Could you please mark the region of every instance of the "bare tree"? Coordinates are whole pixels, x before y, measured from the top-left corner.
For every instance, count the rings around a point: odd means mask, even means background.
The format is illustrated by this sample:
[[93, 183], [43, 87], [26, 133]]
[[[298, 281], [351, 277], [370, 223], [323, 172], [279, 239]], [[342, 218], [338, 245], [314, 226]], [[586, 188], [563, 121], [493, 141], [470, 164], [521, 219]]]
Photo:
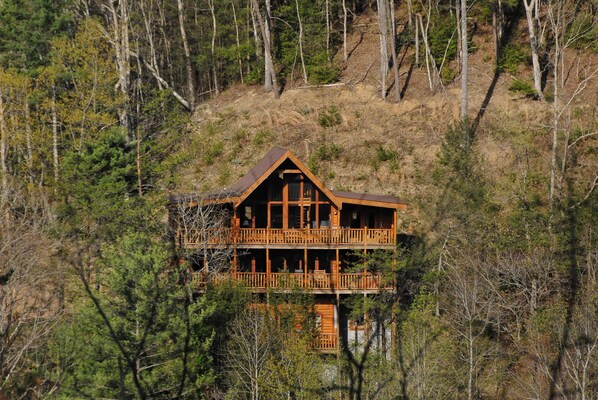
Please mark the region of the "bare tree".
[[225, 355], [226, 363], [229, 368], [230, 374], [242, 393], [248, 395], [251, 400], [258, 400], [263, 397], [264, 388], [268, 383], [270, 373], [275, 372], [267, 368], [269, 359], [274, 353], [279, 344], [279, 339], [277, 335], [276, 326], [270, 318], [267, 312], [254, 308], [250, 308], [236, 319], [228, 329], [228, 333], [230, 338]]
[[[53, 254], [58, 248], [57, 242], [49, 239], [48, 234], [51, 218], [42, 200], [43, 194], [38, 192], [35, 198], [40, 202], [33, 204], [25, 200], [26, 196], [12, 186], [0, 198], [0, 209], [8, 210], [11, 221], [10, 229], [0, 229], [0, 393], [12, 394], [19, 379], [25, 379], [35, 366], [41, 369], [49, 360], [45, 359], [43, 350], [51, 338], [51, 334], [62, 313], [61, 285], [64, 280], [60, 266], [53, 262]], [[47, 394], [55, 391], [57, 382], [47, 382], [42, 378], [36, 378], [37, 383], [30, 388], [31, 391], [40, 391]]]
[[185, 18], [184, 5], [183, 0], [177, 0], [178, 17], [179, 21], [179, 27], [181, 35], [185, 57], [185, 64], [187, 75], [187, 87], [189, 103], [191, 110], [193, 110], [195, 106], [195, 89], [193, 73], [193, 69], [191, 59], [191, 55], [189, 46], [184, 22]]
[[208, 202], [190, 195], [177, 199], [171, 206], [171, 225], [174, 229], [177, 243], [182, 256], [190, 257], [194, 262], [201, 263], [202, 272], [207, 276], [229, 267], [233, 251], [231, 238], [233, 229], [230, 225], [231, 215], [229, 211], [221, 205]]
[[524, 7], [526, 12], [526, 17], [527, 21], [530, 44], [533, 71], [534, 87], [540, 99], [544, 100], [541, 78], [542, 73], [539, 58], [540, 45], [538, 39], [539, 19], [540, 9], [539, 0], [523, 0]]
[[263, 15], [258, 0], [251, 0], [253, 12], [258, 23], [260, 30], [262, 42], [264, 46], [265, 70], [265, 81], [264, 86], [266, 90], [273, 90], [276, 99], [280, 98], [280, 94], [274, 66], [272, 54], [271, 31], [270, 29], [271, 25], [271, 9], [270, 0], [266, 0], [265, 8], [265, 12]]
[[[299, 4], [299, 0], [295, 0], [296, 12], [297, 17], [299, 26], [299, 37], [298, 35], [299, 49], [300, 57], [301, 61], [303, 78], [304, 84], [308, 83], [305, 61], [304, 59], [303, 42], [304, 31], [301, 16]], [[328, 6], [328, 2], [326, 2], [327, 8]], [[328, 8], [327, 13], [328, 15]]]
[[129, 37], [130, 11], [129, 0], [123, 0], [116, 2], [109, 0], [99, 0], [102, 8], [106, 13], [106, 20], [111, 32], [107, 36], [114, 49], [117, 70], [118, 72], [118, 87], [122, 97], [122, 101], [118, 111], [120, 125], [124, 132], [128, 143], [132, 139], [131, 102], [130, 96], [131, 90], [131, 71], [130, 58], [131, 54]]
[[[559, 173], [561, 178], [566, 173], [567, 158], [570, 147], [569, 141], [570, 131], [562, 126], [561, 121], [562, 116], [569, 108], [573, 101], [579, 97], [587, 87], [589, 82], [598, 76], [598, 67], [590, 60], [585, 60], [582, 65], [583, 55], [578, 53], [577, 65], [579, 81], [572, 92], [566, 94], [564, 77], [559, 78], [559, 74], [564, 74], [565, 67], [564, 60], [566, 50], [572, 47], [576, 42], [588, 38], [595, 26], [591, 12], [587, 5], [580, 4], [577, 0], [554, 0], [548, 3], [547, 16], [551, 33], [552, 47], [553, 97], [552, 107], [552, 124], [551, 128], [552, 138], [551, 143], [549, 201], [553, 202], [558, 184], [560, 188]], [[563, 131], [565, 131], [566, 142], [563, 147], [563, 157], [560, 172], [559, 169], [557, 155], [559, 148], [559, 139]], [[577, 19], [586, 23], [573, 24]], [[583, 134], [577, 140], [582, 139]]]
[[491, 267], [482, 260], [468, 256], [460, 256], [459, 259], [447, 264], [449, 267], [447, 276], [446, 301], [447, 319], [451, 328], [457, 337], [464, 343], [465, 351], [461, 356], [466, 365], [467, 387], [467, 400], [472, 400], [478, 396], [479, 387], [478, 382], [479, 375], [485, 362], [491, 353], [492, 346], [484, 340], [488, 329], [494, 324], [495, 299], [494, 294], [487, 284], [480, 272]]
[[[461, 121], [464, 126], [468, 124], [468, 92], [467, 88], [468, 74], [468, 51], [467, 18], [467, 0], [460, 0], [460, 4], [461, 8], [460, 12], [461, 36]], [[467, 135], [465, 144], [467, 147], [469, 139], [468, 140], [469, 135]]]
[[388, 0], [377, 0], [380, 46], [380, 70], [381, 92], [382, 99], [386, 99], [386, 95], [387, 85], [386, 81], [388, 72], [388, 20], [389, 22], [388, 13]]

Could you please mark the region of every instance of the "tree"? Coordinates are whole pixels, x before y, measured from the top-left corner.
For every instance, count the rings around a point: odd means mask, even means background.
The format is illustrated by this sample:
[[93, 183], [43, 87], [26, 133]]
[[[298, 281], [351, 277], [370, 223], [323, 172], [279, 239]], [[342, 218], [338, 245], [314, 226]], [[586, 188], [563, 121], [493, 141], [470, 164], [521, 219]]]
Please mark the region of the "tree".
[[[467, 0], [460, 0], [460, 7], [461, 5], [460, 13], [461, 35], [461, 121], [464, 130], [468, 130], [467, 126], [468, 124], [468, 92], [467, 88], [468, 72], [468, 46], [467, 23]], [[466, 131], [464, 145], [469, 147], [469, 133]]]
[[466, 386], [467, 390], [467, 398], [471, 400], [479, 396], [478, 380], [483, 367], [492, 352], [492, 345], [485, 340], [494, 322], [495, 317], [494, 312], [495, 300], [492, 292], [480, 274], [484, 269], [493, 267], [484, 264], [481, 260], [464, 257], [459, 257], [459, 261], [451, 266], [447, 276], [446, 301], [447, 318], [450, 326], [456, 336], [464, 344], [464, 350], [461, 356], [465, 365], [467, 380]]
[[264, 66], [265, 70], [265, 79], [264, 88], [267, 90], [272, 90], [276, 99], [278, 99], [280, 95], [272, 53], [271, 28], [271, 9], [270, 0], [266, 0], [265, 9], [265, 13], [262, 13], [258, 0], [251, 0], [252, 10], [257, 20], [260, 30], [262, 42], [264, 46], [264, 56], [265, 62]]
[[190, 108], [193, 110], [195, 105], [195, 87], [194, 82], [193, 69], [191, 61], [191, 55], [185, 27], [185, 20], [184, 5], [183, 0], [177, 0], [177, 4], [179, 25], [181, 37], [182, 40], [185, 58], [185, 64], [187, 75], [187, 88]]
[[29, 396], [40, 397], [52, 394], [60, 383], [57, 379], [52, 381], [43, 371], [50, 368], [51, 361], [46, 351], [51, 339], [64, 311], [64, 282], [66, 275], [60, 263], [54, 258], [59, 246], [59, 241], [50, 239], [51, 216], [44, 204], [43, 193], [38, 191], [35, 204], [29, 198], [20, 188], [11, 186], [9, 192], [0, 196], [0, 210], [6, 210], [10, 219], [10, 229], [0, 229], [0, 393], [14, 399]]
[[274, 373], [272, 369], [268, 368], [268, 363], [280, 344], [276, 326], [268, 312], [254, 308], [249, 308], [236, 319], [229, 328], [229, 341], [225, 355], [230, 374], [238, 391], [252, 400], [260, 399]]
[[532, 62], [533, 72], [534, 87], [537, 94], [540, 99], [544, 99], [542, 88], [542, 81], [541, 83], [542, 72], [540, 64], [540, 46], [538, 38], [540, 7], [540, 0], [523, 0], [526, 15], [529, 37]]
[[213, 335], [210, 329], [206, 329], [205, 321], [211, 314], [212, 310], [202, 298], [195, 302], [190, 301], [187, 288], [182, 282], [181, 276], [169, 263], [170, 256], [164, 245], [153, 240], [144, 232], [124, 236], [114, 245], [109, 246], [102, 252], [100, 260], [102, 267], [93, 282], [100, 290], [95, 290], [84, 265], [79, 265], [78, 270], [89, 300], [81, 310], [82, 317], [78, 322], [76, 334], [85, 338], [85, 342], [79, 342], [79, 363], [75, 365], [64, 390], [65, 395], [83, 394], [91, 397], [150, 398], [161, 397], [196, 398], [212, 379], [211, 364], [209, 353]]

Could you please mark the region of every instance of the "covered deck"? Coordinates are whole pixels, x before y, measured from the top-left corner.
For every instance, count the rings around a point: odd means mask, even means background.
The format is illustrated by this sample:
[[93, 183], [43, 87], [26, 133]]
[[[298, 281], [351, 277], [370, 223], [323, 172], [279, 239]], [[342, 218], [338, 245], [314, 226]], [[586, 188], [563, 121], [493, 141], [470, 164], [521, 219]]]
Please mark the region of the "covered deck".
[[265, 272], [237, 272], [206, 274], [202, 272], [193, 273], [193, 285], [200, 290], [204, 289], [208, 283], [219, 284], [232, 280], [240, 283], [255, 292], [265, 292], [270, 289], [280, 291], [301, 289], [316, 293], [333, 293], [348, 294], [358, 291], [362, 293], [375, 293], [381, 290], [393, 290], [394, 286], [392, 279], [383, 277], [381, 273], [368, 272], [346, 273], [328, 273], [324, 271], [311, 271], [302, 273], [280, 272], [269, 273]]

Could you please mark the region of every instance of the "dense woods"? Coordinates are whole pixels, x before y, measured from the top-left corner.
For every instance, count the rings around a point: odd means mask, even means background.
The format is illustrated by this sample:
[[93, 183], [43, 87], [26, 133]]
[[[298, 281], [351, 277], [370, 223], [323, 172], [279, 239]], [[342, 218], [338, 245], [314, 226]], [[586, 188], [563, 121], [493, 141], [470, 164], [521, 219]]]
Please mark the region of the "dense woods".
[[[48, 398], [449, 399], [594, 399], [598, 392], [598, 338], [597, 155], [598, 5], [595, 0], [404, 0], [0, 0], [0, 398]], [[206, 189], [226, 186], [239, 157], [222, 154], [250, 149], [262, 156], [272, 143], [292, 143], [271, 127], [254, 126], [252, 131], [227, 132], [226, 115], [194, 132], [205, 116], [193, 113], [234, 87], [263, 86], [262, 96], [282, 99], [289, 90], [357, 85], [370, 73], [376, 76], [376, 96], [388, 103], [424, 101], [406, 90], [412, 72], [420, 70], [426, 95], [443, 96], [451, 85], [460, 87], [458, 118], [435, 127], [441, 138], [435, 154], [411, 181], [416, 185], [406, 199], [411, 209], [398, 233], [410, 233], [392, 260], [373, 257], [368, 262], [396, 266], [396, 289], [370, 298], [355, 296], [347, 305], [355, 315], [377, 317], [395, 332], [389, 358], [370, 344], [322, 356], [311, 346], [318, 326], [312, 315], [309, 293], [269, 294], [271, 304], [295, 304], [295, 308], [277, 308], [274, 316], [255, 309], [245, 287], [220, 285], [198, 296], [189, 278], [168, 230], [165, 206], [167, 196], [192, 178]], [[482, 127], [487, 102], [478, 111], [469, 99], [471, 57], [479, 53], [493, 72], [493, 84], [504, 74], [512, 77], [509, 91], [539, 111], [541, 123], [513, 125], [519, 113], [517, 102], [496, 128], [505, 144], [521, 146], [512, 166], [496, 172], [479, 141], [492, 127]], [[295, 142], [311, 169], [334, 182], [333, 164], [352, 169], [334, 135], [352, 135], [350, 124], [332, 102], [317, 116], [324, 143]], [[374, 27], [379, 41], [359, 76], [343, 75], [358, 42], [357, 27], [366, 21]], [[383, 168], [399, 176], [401, 148], [367, 141], [369, 174]], [[215, 163], [225, 171], [213, 182], [202, 178]], [[222, 216], [201, 215], [202, 226], [213, 228]], [[227, 254], [215, 255], [214, 269], [226, 266]], [[381, 184], [386, 192], [401, 192], [399, 188]], [[299, 318], [305, 328], [297, 334], [294, 324]], [[196, 166], [193, 177], [187, 175], [189, 165]]]

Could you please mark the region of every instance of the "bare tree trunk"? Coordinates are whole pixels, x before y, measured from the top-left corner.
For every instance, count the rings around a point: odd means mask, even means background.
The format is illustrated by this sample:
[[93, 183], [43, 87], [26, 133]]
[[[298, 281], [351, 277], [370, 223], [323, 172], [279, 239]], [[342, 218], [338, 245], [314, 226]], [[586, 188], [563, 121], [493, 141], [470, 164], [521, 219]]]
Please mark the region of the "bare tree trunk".
[[27, 161], [27, 167], [29, 178], [30, 183], [33, 184], [33, 178], [34, 174], [33, 169], [33, 160], [32, 139], [31, 116], [30, 108], [29, 103], [27, 97], [25, 100], [25, 123], [26, 139]]
[[419, 54], [420, 50], [419, 41], [419, 25], [416, 18], [415, 27], [415, 65], [418, 66], [419, 66]]
[[[152, 31], [150, 25], [154, 18], [146, 12], [146, 5], [145, 0], [142, 0], [140, 6], [144, 23], [144, 26], [149, 45], [150, 55], [150, 63], [155, 71], [159, 75], [160, 71], [159, 69]], [[160, 80], [157, 80], [159, 90], [163, 90], [163, 86]]]
[[387, 4], [387, 0], [377, 0], [380, 44], [380, 68], [381, 90], [381, 95], [382, 99], [386, 99], [386, 86], [387, 88], [386, 80], [388, 72], [388, 45], [387, 41], [388, 35], [388, 19], [387, 12], [388, 8]]
[[193, 70], [190, 51], [185, 29], [184, 22], [184, 5], [183, 0], [177, 0], [178, 12], [179, 25], [185, 57], [185, 62], [187, 77], [187, 87], [189, 103], [192, 111], [194, 110], [195, 106], [195, 87], [194, 83]]
[[238, 63], [239, 65], [240, 81], [242, 84], [244, 83], [243, 68], [240, 49], [240, 41], [239, 26], [235, 7], [234, 0], [231, 0], [232, 11], [233, 13], [233, 18], [235, 26], [236, 39], [237, 53]]
[[330, 56], [330, 39], [331, 35], [330, 14], [330, 3], [329, 5], [330, 0], [325, 0], [325, 6], [326, 28], [326, 52], [328, 56], [329, 58]]
[[530, 38], [530, 45], [532, 60], [533, 71], [534, 87], [540, 100], [544, 100], [541, 83], [541, 70], [538, 52], [539, 53], [537, 35], [537, 14], [538, 6], [537, 4], [538, 0], [523, 0], [524, 7], [526, 12], [526, 17], [528, 26], [528, 30]]
[[255, 6], [253, 1], [250, 2], [251, 14], [251, 18], [253, 30], [253, 34], [255, 42], [255, 47], [256, 57], [259, 61], [262, 57], [263, 53], [261, 48], [260, 35], [258, 32], [258, 26], [256, 14], [260, 11], [255, 9]]
[[348, 57], [347, 48], [347, 20], [348, 12], [346, 4], [346, 0], [342, 0], [343, 16], [343, 58], [344, 62], [347, 62]]
[[[172, 67], [173, 65], [171, 54], [171, 43], [169, 37], [166, 33], [165, 27], [167, 26], [166, 17], [164, 7], [160, 5], [160, 2], [158, 2], [158, 11], [159, 15], [160, 27], [161, 36], [164, 43], [165, 54], [165, 58], [167, 70], [167, 74], [169, 82], [175, 82], [174, 79]], [[157, 69], [155, 73], [158, 73]]]
[[7, 152], [8, 146], [7, 145], [8, 131], [5, 118], [4, 100], [3, 95], [3, 90], [0, 86], [0, 171], [2, 174], [2, 195], [3, 199], [7, 199], [8, 187], [8, 175], [7, 156]]
[[115, 3], [111, 1], [107, 2], [111, 15], [113, 30], [113, 40], [119, 79], [119, 88], [123, 99], [122, 104], [118, 110], [120, 125], [125, 132], [125, 138], [128, 144], [131, 139], [130, 102], [130, 61], [129, 32], [128, 27], [129, 23], [128, 4], [128, 0], [121, 0], [118, 4], [118, 11], [115, 7]]
[[302, 71], [304, 84], [308, 85], [308, 80], [304, 58], [303, 47], [303, 26], [300, 13], [299, 4], [299, 0], [295, 0], [297, 19], [298, 17], [299, 31], [299, 39], [298, 37], [299, 45], [299, 50], [302, 68]]
[[[464, 127], [468, 124], [468, 89], [467, 85], [468, 75], [468, 64], [467, 21], [467, 0], [461, 0], [461, 67], [461, 120]], [[465, 143], [467, 147], [469, 144], [469, 133], [466, 132]]]
[[265, 66], [265, 90], [273, 90], [276, 100], [280, 97], [278, 85], [274, 68], [271, 50], [270, 31], [270, 1], [266, 0], [266, 14], [264, 19], [257, 0], [251, 0], [254, 7], [255, 15], [260, 28], [262, 40], [264, 44]]
[[390, 10], [390, 19], [391, 17], [390, 26], [391, 26], [390, 37], [391, 52], [393, 61], [393, 68], [394, 80], [395, 100], [398, 104], [401, 99], [400, 77], [399, 72], [398, 59], [396, 45], [396, 30], [395, 9], [394, 0], [390, 0], [389, 4]]
[[215, 14], [214, 2], [213, 0], [209, 0], [209, 6], [212, 19], [212, 35], [211, 46], [212, 66], [212, 70], [214, 85], [214, 90], [216, 94], [219, 94], [219, 85], [217, 75], [217, 70], [215, 50], [215, 45], [217, 30], [217, 22]]
[[56, 89], [54, 86], [52, 89], [52, 101], [51, 105], [52, 119], [52, 127], [53, 149], [53, 162], [54, 184], [54, 192], [57, 193], [57, 188], [59, 181], [59, 170], [58, 147], [58, 125], [56, 105]]

